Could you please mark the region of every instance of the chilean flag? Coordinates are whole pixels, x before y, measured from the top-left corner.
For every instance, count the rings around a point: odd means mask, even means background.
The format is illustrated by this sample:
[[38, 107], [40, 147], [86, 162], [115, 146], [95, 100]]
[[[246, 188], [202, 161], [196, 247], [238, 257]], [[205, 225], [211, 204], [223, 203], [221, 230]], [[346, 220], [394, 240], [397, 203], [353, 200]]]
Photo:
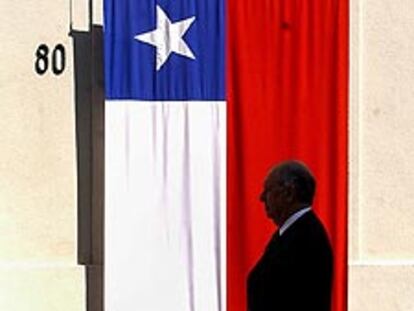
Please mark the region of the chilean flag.
[[246, 276], [258, 259], [275, 228], [265, 215], [263, 206], [258, 199], [266, 174], [272, 165], [285, 159], [297, 159], [307, 163], [317, 179], [317, 191], [313, 207], [328, 231], [334, 252], [334, 278], [332, 311], [346, 311], [347, 265], [347, 156], [348, 60], [348, 0], [104, 0], [104, 11], [106, 109], [105, 130], [105, 310], [110, 311], [138, 310], [143, 311], [246, 311]]

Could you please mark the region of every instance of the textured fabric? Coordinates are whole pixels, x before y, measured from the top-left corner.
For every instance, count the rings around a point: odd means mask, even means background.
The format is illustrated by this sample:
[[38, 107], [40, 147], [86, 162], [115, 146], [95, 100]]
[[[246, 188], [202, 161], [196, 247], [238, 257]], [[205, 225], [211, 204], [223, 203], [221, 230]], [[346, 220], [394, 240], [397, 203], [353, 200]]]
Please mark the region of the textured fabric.
[[[304, 161], [314, 173], [318, 184], [314, 209], [327, 229], [334, 255], [333, 311], [346, 311], [347, 251], [347, 123], [348, 63], [348, 0], [263, 0], [179, 0], [105, 0], [105, 34], [106, 134], [105, 277], [105, 306], [107, 310], [223, 310], [246, 311], [246, 280], [248, 272], [257, 261], [274, 226], [266, 218], [261, 204], [258, 199], [264, 178], [270, 166], [289, 157]], [[227, 214], [227, 230], [222, 229]]]
[[227, 0], [227, 114], [228, 118], [227, 207], [228, 224], [227, 235], [228, 244], [227, 253], [228, 311], [246, 310], [246, 280], [248, 272], [254, 266], [274, 229], [274, 225], [266, 217], [262, 203], [258, 200], [265, 177], [272, 165], [280, 161], [293, 158], [305, 162], [316, 176], [317, 186], [313, 210], [324, 224], [332, 243], [334, 256], [333, 311], [346, 311], [347, 307], [347, 144], [348, 70], [348, 0], [266, 0], [262, 1], [248, 0]]
[[159, 1], [147, 0], [105, 0], [105, 73], [106, 95], [105, 160], [105, 310], [112, 311], [136, 310], [143, 311], [205, 311], [224, 310], [226, 302], [225, 272], [226, 238], [225, 182], [226, 166], [226, 129], [224, 69], [224, 2], [220, 0]]
[[[161, 0], [104, 0], [105, 68], [106, 99], [113, 99], [170, 100], [224, 100], [225, 96], [224, 51], [224, 37], [225, 33], [224, 22], [224, 0], [187, 0], [183, 1]], [[158, 27], [160, 9], [171, 22], [180, 28], [180, 22], [190, 18], [194, 19], [190, 26], [183, 34], [182, 39], [194, 55], [194, 59], [175, 53], [171, 53], [162, 67], [158, 71], [156, 63], [161, 51], [150, 44], [136, 38], [152, 31]], [[156, 38], [160, 47], [168, 47], [178, 40], [174, 33], [165, 32]], [[162, 37], [165, 33], [169, 36]], [[170, 24], [167, 28], [172, 28]]]
[[300, 218], [290, 230], [279, 236], [276, 232], [268, 244], [262, 256], [250, 273], [248, 280], [248, 311], [268, 311], [272, 310], [297, 311], [309, 310], [316, 311], [329, 311], [331, 302], [332, 266], [332, 251], [324, 228], [313, 212], [308, 212]]
[[105, 310], [153, 310], [202, 311], [223, 310], [225, 287], [225, 152], [225, 103], [198, 102], [170, 102], [166, 103], [125, 101], [107, 101], [106, 106], [106, 134], [105, 147], [106, 151], [105, 246]]

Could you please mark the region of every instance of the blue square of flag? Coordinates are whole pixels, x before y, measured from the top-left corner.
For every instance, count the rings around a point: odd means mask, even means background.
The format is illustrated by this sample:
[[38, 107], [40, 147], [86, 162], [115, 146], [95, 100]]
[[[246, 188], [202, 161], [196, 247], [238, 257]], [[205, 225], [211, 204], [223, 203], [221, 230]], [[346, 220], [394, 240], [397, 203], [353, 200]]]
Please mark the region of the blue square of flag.
[[162, 100], [224, 100], [225, 94], [224, 55], [224, 37], [225, 33], [224, 6], [223, 0], [105, 0], [104, 6], [105, 70], [105, 77], [106, 99]]

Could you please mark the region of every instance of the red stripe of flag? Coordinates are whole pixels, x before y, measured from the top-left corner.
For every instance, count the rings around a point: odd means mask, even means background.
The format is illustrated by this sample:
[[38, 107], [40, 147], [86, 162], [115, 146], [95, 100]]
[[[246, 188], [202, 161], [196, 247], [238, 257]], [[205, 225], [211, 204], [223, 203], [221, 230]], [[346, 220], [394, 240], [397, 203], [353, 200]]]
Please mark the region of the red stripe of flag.
[[317, 192], [313, 207], [327, 228], [334, 250], [334, 270], [333, 311], [345, 311], [347, 306], [347, 160], [348, 76], [348, 23], [349, 5], [348, 0], [262, 0], [228, 0], [227, 5], [227, 61], [228, 141], [227, 204], [228, 208], [227, 253], [228, 311], [246, 311], [246, 276], [260, 256], [275, 227], [265, 216], [264, 208], [258, 199], [264, 178], [270, 167], [279, 161], [293, 158], [306, 162], [317, 178]]

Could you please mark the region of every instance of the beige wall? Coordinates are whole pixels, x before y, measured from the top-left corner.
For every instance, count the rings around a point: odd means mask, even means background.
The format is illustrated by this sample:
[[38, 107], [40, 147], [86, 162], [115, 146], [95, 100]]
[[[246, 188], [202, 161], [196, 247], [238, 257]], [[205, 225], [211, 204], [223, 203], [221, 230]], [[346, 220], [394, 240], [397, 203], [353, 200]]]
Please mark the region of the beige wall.
[[350, 310], [354, 311], [385, 310], [414, 310], [414, 158], [414, 30], [414, 2], [410, 0], [352, 0], [351, 21], [351, 120], [350, 124], [351, 154], [350, 230], [349, 293]]
[[[15, 311], [42, 311], [55, 310], [80, 311], [85, 309], [84, 268], [76, 264], [76, 176], [74, 119], [72, 45], [68, 34], [69, 8], [67, 0], [42, 0], [4, 1], [0, 1], [0, 40], [1, 44], [0, 55], [0, 189], [0, 310]], [[34, 70], [35, 51], [41, 42], [53, 47], [60, 42], [66, 49], [67, 68], [61, 76], [55, 76], [50, 72], [39, 77]], [[81, 25], [85, 11], [78, 7], [76, 11], [76, 23]]]
[[[2, 45], [0, 52], [0, 127], [0, 310], [16, 311], [85, 310], [84, 269], [76, 264], [76, 170], [74, 140], [74, 120], [72, 46], [68, 36], [69, 2], [65, 0], [27, 0], [23, 3], [3, 0], [0, 4], [0, 41]], [[349, 310], [355, 311], [384, 310], [414, 310], [414, 192], [412, 188], [414, 184], [414, 106], [411, 102], [414, 98], [414, 2], [410, 0], [351, 0], [351, 37], [350, 164], [349, 281]], [[64, 74], [56, 78], [50, 73], [40, 77], [33, 72], [34, 52], [39, 43], [55, 44], [62, 43], [66, 48], [68, 64]], [[73, 20], [76, 29], [87, 30], [87, 6], [85, 0], [74, 0]], [[94, 22], [102, 23], [102, 0], [95, 0]]]

